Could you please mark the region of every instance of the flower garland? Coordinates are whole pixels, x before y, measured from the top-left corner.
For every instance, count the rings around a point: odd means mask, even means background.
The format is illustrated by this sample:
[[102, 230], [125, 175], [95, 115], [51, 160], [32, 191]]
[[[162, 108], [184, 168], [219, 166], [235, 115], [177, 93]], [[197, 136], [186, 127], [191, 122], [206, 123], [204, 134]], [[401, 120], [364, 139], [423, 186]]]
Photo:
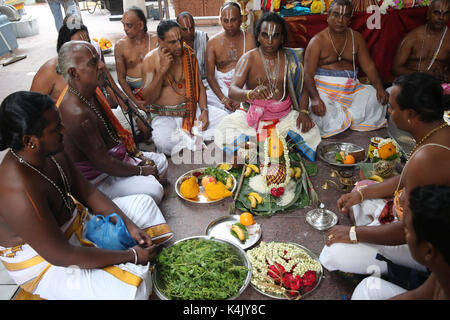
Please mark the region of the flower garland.
[[252, 268], [252, 278], [251, 283], [263, 292], [284, 295], [288, 293], [292, 296], [296, 296], [301, 297], [301, 293], [305, 293], [313, 289], [317, 282], [316, 275], [321, 269], [320, 263], [311, 257], [302, 249], [290, 243], [274, 242], [267, 243], [262, 240], [259, 247], [247, 251], [247, 255]]
[[379, 7], [380, 13], [382, 14], [386, 14], [387, 10], [391, 7], [395, 7], [396, 9], [400, 10], [405, 7], [424, 6], [429, 6], [430, 2], [430, 0], [413, 0], [411, 4], [408, 3], [411, 2], [411, 1], [403, 0], [378, 0], [378, 2], [382, 2], [382, 3]]
[[[275, 184], [267, 185], [267, 181], [266, 184], [269, 189], [273, 188], [277, 188], [284, 187], [289, 183], [290, 179], [291, 179], [289, 174], [288, 174], [290, 166], [290, 160], [286, 142], [283, 136], [278, 136], [283, 146], [283, 154], [285, 162], [286, 172], [286, 177], [284, 182], [279, 184]], [[264, 177], [264, 181], [266, 181], [267, 173], [269, 166], [270, 162], [270, 158], [268, 153], [269, 147], [269, 142], [270, 136], [269, 136], [265, 139], [264, 144], [264, 162], [262, 172], [262, 174], [260, 174]]]

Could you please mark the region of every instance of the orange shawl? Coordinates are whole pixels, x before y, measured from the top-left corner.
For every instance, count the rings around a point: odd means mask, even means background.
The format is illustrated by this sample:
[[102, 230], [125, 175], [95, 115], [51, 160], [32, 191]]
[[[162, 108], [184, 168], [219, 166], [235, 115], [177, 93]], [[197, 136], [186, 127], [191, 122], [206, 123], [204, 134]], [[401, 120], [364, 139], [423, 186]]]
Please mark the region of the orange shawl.
[[199, 98], [200, 91], [199, 82], [199, 69], [197, 59], [194, 51], [188, 45], [184, 44], [183, 47], [183, 54], [182, 58], [185, 77], [186, 91], [186, 97], [187, 99], [186, 104], [187, 114], [183, 121], [182, 128], [190, 133], [194, 123], [196, 113], [197, 105]]
[[[106, 98], [98, 86], [96, 89], [96, 96], [97, 100], [111, 123], [117, 134], [120, 139], [125, 146], [127, 150], [130, 155], [134, 155], [136, 152], [136, 146], [133, 138], [131, 132], [125, 129], [120, 123], [113, 113]], [[66, 86], [57, 100], [56, 105], [59, 109], [59, 107], [68, 90], [68, 84]]]

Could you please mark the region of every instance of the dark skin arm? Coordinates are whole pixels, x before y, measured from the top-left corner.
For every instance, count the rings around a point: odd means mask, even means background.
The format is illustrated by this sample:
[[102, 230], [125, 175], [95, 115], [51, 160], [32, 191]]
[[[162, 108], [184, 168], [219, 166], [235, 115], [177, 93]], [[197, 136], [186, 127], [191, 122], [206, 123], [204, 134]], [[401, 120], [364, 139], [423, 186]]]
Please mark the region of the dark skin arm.
[[364, 39], [361, 34], [357, 32], [353, 32], [355, 37], [355, 40], [358, 46], [357, 53], [359, 64], [364, 72], [367, 76], [375, 88], [377, 92], [377, 98], [380, 104], [384, 105], [387, 104], [389, 97], [388, 93], [384, 89], [383, 84], [376, 68], [376, 66], [371, 57], [367, 46]]
[[[139, 167], [118, 160], [108, 155], [108, 148], [105, 143], [96, 121], [91, 114], [86, 111], [79, 112], [74, 108], [65, 108], [61, 110], [62, 117], [65, 127], [65, 134], [70, 136], [71, 139], [89, 160], [95, 168], [99, 168], [101, 171], [113, 176], [123, 177], [139, 175], [140, 171]], [[142, 176], [153, 175], [157, 176], [158, 172], [156, 167], [152, 165], [142, 165]], [[70, 119], [70, 121], [64, 121], [64, 119]]]
[[320, 54], [321, 52], [320, 39], [316, 37], [313, 37], [307, 47], [305, 51], [305, 86], [311, 100], [311, 106], [312, 112], [318, 116], [324, 116], [326, 112], [326, 107], [324, 103], [320, 97], [316, 87], [314, 77], [316, 73], [319, 63]]
[[392, 70], [392, 74], [396, 76], [405, 75], [415, 72], [416, 71], [409, 68], [405, 66], [408, 60], [408, 58], [412, 52], [413, 46], [413, 42], [408, 40], [408, 36], [400, 44], [393, 61]]
[[[81, 268], [100, 268], [106, 266], [128, 262], [134, 262], [134, 255], [132, 251], [128, 250], [121, 251], [105, 250], [92, 247], [80, 247], [71, 245], [67, 240], [57, 224], [54, 215], [55, 214], [50, 207], [47, 196], [41, 192], [39, 185], [22, 177], [19, 183], [14, 184], [14, 187], [7, 192], [1, 194], [0, 197], [3, 207], [1, 211], [3, 219], [14, 232], [21, 236], [24, 241], [33, 247], [45, 260], [54, 265], [67, 267], [75, 264]], [[135, 248], [139, 253], [139, 263], [145, 263], [154, 256], [153, 249], [136, 246]], [[101, 209], [108, 210], [117, 210], [118, 208], [114, 206], [107, 206], [102, 199], [97, 199], [98, 194], [93, 196], [92, 200], [99, 200]], [[84, 186], [89, 188], [89, 182]]]
[[[144, 85], [143, 96], [145, 100], [146, 104], [151, 104], [158, 100], [160, 96], [162, 87], [163, 85], [164, 79], [173, 62], [173, 58], [172, 54], [168, 50], [164, 48], [159, 48], [157, 52], [152, 51], [152, 54], [145, 57], [143, 62], [142, 77]], [[153, 79], [147, 79], [151, 75]], [[156, 66], [159, 65], [159, 68]]]
[[[432, 184], [449, 184], [447, 176], [442, 172], [448, 172], [446, 161], [441, 161], [445, 155], [442, 150], [432, 150], [423, 150], [415, 155], [414, 159], [410, 160], [403, 177], [402, 183], [404, 187], [405, 196], [400, 198], [401, 202], [400, 204], [404, 209], [408, 199], [409, 192], [416, 187]], [[398, 245], [405, 244], [405, 240], [404, 225], [403, 221], [393, 223], [368, 227], [366, 226], [356, 227], [356, 232], [358, 241], [383, 245]], [[375, 184], [362, 189], [364, 199], [369, 199], [391, 197], [394, 195], [400, 176], [396, 176], [381, 183]], [[342, 196], [338, 201], [338, 208], [342, 213], [346, 213], [355, 204], [360, 203], [361, 200], [359, 192], [353, 192]], [[336, 242], [350, 243], [349, 236], [349, 226], [336, 226], [329, 230], [328, 234], [334, 234], [334, 239], [326, 241], [328, 246]], [[428, 164], [433, 162], [433, 167]], [[420, 174], [414, 174], [414, 172], [420, 172]]]

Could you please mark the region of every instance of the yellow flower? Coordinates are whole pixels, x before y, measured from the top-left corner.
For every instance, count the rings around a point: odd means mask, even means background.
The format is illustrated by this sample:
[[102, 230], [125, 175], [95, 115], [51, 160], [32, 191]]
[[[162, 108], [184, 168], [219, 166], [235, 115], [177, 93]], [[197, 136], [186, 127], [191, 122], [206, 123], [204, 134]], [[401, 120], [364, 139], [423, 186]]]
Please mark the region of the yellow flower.
[[323, 12], [325, 8], [324, 1], [322, 0], [314, 0], [310, 7], [311, 13], [321, 13]]

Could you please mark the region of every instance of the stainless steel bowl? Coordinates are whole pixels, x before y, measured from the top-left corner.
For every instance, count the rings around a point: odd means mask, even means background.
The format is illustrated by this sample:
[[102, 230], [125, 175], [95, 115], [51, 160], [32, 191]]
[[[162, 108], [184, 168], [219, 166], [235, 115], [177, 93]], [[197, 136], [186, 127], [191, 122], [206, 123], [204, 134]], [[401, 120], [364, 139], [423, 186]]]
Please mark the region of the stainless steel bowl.
[[361, 151], [366, 149], [357, 145], [351, 143], [341, 142], [337, 142], [321, 146], [318, 153], [320, 159], [328, 163], [328, 164], [340, 167], [354, 167], [359, 163], [367, 161], [367, 152], [364, 161], [357, 162], [353, 164], [346, 164], [340, 163], [335, 160], [335, 153], [337, 152], [344, 151], [345, 153], [356, 152]]
[[[246, 254], [244, 250], [232, 243], [228, 241], [208, 236], [192, 236], [177, 241], [171, 245], [166, 248], [169, 248], [178, 243], [186, 241], [202, 239], [207, 240], [214, 241], [226, 244], [235, 252], [240, 259], [240, 263], [248, 269], [248, 272], [244, 283], [238, 292], [233, 296], [226, 300], [233, 300], [239, 297], [248, 286], [251, 280], [252, 275], [251, 266]], [[165, 296], [163, 292], [164, 284], [159, 274], [157, 267], [155, 266], [152, 276], [154, 290], [157, 296], [162, 300], [169, 300], [169, 298]]]
[[[204, 172], [204, 170], [208, 168], [206, 167], [204, 168], [200, 168], [191, 170], [180, 176], [175, 183], [175, 190], [178, 196], [184, 200], [193, 203], [201, 204], [205, 204], [216, 203], [228, 198], [224, 198], [216, 200], [211, 201], [211, 200], [206, 199], [206, 197], [200, 194], [204, 193], [204, 188], [200, 183], [199, 186], [199, 192], [200, 196], [197, 196], [197, 199], [192, 199], [186, 198], [181, 195], [180, 188], [181, 184], [184, 180], [185, 178], [193, 176], [193, 173], [198, 172]], [[231, 191], [232, 192], [234, 192], [237, 186], [236, 180], [234, 176], [230, 173], [229, 173], [231, 176], [233, 180], [233, 187]]]

